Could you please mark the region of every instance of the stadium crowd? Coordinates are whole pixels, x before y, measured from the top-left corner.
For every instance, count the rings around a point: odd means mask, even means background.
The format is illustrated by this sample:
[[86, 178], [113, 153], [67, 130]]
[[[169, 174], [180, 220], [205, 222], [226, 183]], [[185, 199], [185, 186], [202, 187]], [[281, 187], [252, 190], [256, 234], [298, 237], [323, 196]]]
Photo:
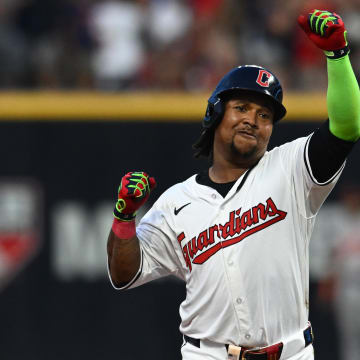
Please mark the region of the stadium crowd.
[[286, 89], [298, 90], [323, 89], [327, 83], [323, 69], [325, 64], [324, 57], [305, 37], [296, 24], [296, 18], [304, 9], [317, 8], [336, 9], [343, 17], [348, 28], [354, 68], [360, 69], [360, 3], [356, 0], [292, 0], [275, 0], [270, 3], [266, 0], [86, 0], [2, 0], [0, 4], [0, 89], [93, 89], [113, 91], [134, 90], [167, 90], [206, 91], [212, 89], [222, 75], [236, 64], [261, 64], [278, 74]]

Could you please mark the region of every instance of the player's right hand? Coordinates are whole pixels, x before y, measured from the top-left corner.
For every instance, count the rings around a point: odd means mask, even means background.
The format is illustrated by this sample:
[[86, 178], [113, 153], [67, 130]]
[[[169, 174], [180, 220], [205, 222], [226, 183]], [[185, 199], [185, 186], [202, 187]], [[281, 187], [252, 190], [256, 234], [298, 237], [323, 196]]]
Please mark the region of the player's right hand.
[[348, 44], [346, 38], [346, 31], [344, 23], [342, 19], [338, 14], [323, 10], [312, 9], [308, 15], [300, 15], [298, 18], [298, 23], [312, 42], [319, 48], [327, 52], [340, 52], [338, 57], [346, 55], [349, 51], [347, 46]]
[[120, 220], [125, 221], [131, 221], [135, 218], [137, 210], [146, 202], [149, 196], [151, 191], [155, 188], [156, 184], [155, 179], [144, 172], [128, 172], [122, 179], [118, 191], [118, 199], [114, 211], [114, 217]]

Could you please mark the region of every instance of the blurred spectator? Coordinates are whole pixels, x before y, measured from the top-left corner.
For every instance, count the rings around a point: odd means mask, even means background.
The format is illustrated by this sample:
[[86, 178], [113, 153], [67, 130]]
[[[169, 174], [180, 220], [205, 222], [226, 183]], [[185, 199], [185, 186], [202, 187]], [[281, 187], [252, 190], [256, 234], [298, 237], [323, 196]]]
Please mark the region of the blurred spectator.
[[183, 77], [186, 71], [187, 61], [187, 54], [189, 46], [187, 41], [190, 28], [193, 23], [193, 15], [191, 10], [183, 0], [145, 0], [146, 20], [145, 36], [147, 55], [146, 62], [141, 70], [139, 78], [138, 87], [152, 89], [173, 90], [184, 89], [184, 82]]
[[238, 64], [259, 64], [269, 68], [277, 74], [282, 81], [285, 90], [323, 90], [327, 84], [326, 73], [322, 71], [326, 61], [322, 53], [306, 37], [297, 25], [296, 20], [298, 15], [313, 8], [335, 10], [342, 16], [349, 31], [351, 58], [355, 71], [360, 68], [360, 2], [356, 0], [294, 0], [274, 0], [269, 7], [268, 0], [239, 1], [235, 0], [13, 0], [2, 0], [0, 6], [0, 88], [94, 88], [102, 90], [156, 89], [169, 90], [210, 91], [226, 71]]
[[318, 222], [313, 235], [310, 251], [311, 257], [311, 266], [310, 270], [313, 279], [316, 278], [318, 283], [317, 299], [324, 306], [332, 306], [335, 312], [340, 342], [340, 358], [346, 360], [351, 360], [357, 358], [360, 350], [360, 317], [356, 315], [360, 313], [360, 186], [356, 184], [343, 186], [340, 196], [340, 200], [338, 204], [325, 206], [319, 213]]
[[222, 0], [190, 0], [191, 5], [194, 10], [194, 14], [197, 20], [198, 19], [204, 19], [204, 18], [208, 19], [212, 21], [220, 14], [223, 8], [226, 1]]
[[360, 2], [357, 0], [350, 0], [346, 1], [336, 0], [339, 9], [341, 9], [341, 15], [343, 18], [346, 25], [347, 29], [350, 29], [348, 37], [351, 49], [351, 57], [354, 70], [356, 73], [357, 77], [360, 77]]
[[96, 47], [92, 56], [92, 65], [95, 83], [96, 87], [103, 90], [119, 90], [131, 87], [135, 81], [137, 75], [145, 60], [144, 45], [142, 41], [141, 36], [145, 21], [141, 6], [140, 1], [112, 0], [96, 1], [91, 10], [89, 19], [90, 29], [96, 42]]
[[89, 65], [89, 53], [92, 45], [87, 29], [85, 11], [89, 0], [80, 0], [76, 2], [69, 0], [57, 1], [29, 0], [24, 2], [17, 11], [16, 22], [18, 28], [22, 33], [28, 44], [28, 54], [23, 58], [27, 60], [26, 68], [27, 74], [22, 87], [68, 88], [87, 87], [91, 86], [91, 77]]
[[229, 12], [231, 3], [233, 11], [238, 8], [234, 1], [215, 0], [206, 2], [202, 1], [166, 0], [149, 0], [148, 36], [150, 46], [148, 50], [148, 58], [141, 86], [153, 89], [200, 91], [207, 91], [215, 86], [224, 73], [237, 64], [237, 56], [234, 38], [229, 20], [226, 16]]
[[26, 61], [26, 52], [28, 44], [27, 44], [26, 40], [18, 30], [14, 23], [14, 14], [18, 7], [21, 3], [18, 1], [11, 2], [8, 0], [0, 2], [0, 88], [14, 88], [23, 83], [25, 75]]
[[150, 0], [148, 5], [147, 24], [148, 36], [150, 37], [153, 49], [161, 48], [174, 42], [182, 36], [185, 35], [193, 21], [192, 14], [189, 7], [183, 1], [175, 0]]
[[231, 0], [215, 0], [207, 2], [200, 0], [195, 0], [191, 2], [194, 14], [196, 14], [195, 20], [190, 31], [187, 43], [189, 44], [186, 71], [184, 77], [184, 88], [191, 91], [207, 91], [214, 88], [217, 84], [221, 77], [233, 67], [240, 64], [236, 41], [236, 35], [239, 31], [243, 12], [239, 2]]
[[246, 2], [244, 9], [245, 14], [244, 18], [245, 26], [239, 34], [240, 50], [243, 54], [244, 59], [242, 62], [253, 64], [259, 64], [274, 71], [281, 80], [284, 87], [286, 90], [288, 81], [287, 76], [291, 71], [291, 58], [294, 38], [293, 35], [296, 29], [294, 6], [294, 2], [286, 2], [279, 0], [272, 2], [270, 8], [265, 0], [254, 0], [256, 1]]
[[[330, 283], [334, 293], [333, 293], [339, 328], [341, 351], [341, 358], [345, 360], [352, 360], [359, 356], [360, 350], [360, 317], [357, 315], [360, 314], [360, 185], [354, 185], [346, 189], [345, 188], [341, 198], [343, 209], [343, 215], [348, 221], [345, 231], [337, 237], [335, 246], [332, 255], [332, 268], [329, 272], [329, 280], [325, 279], [325, 285]], [[331, 284], [331, 279], [335, 284]]]

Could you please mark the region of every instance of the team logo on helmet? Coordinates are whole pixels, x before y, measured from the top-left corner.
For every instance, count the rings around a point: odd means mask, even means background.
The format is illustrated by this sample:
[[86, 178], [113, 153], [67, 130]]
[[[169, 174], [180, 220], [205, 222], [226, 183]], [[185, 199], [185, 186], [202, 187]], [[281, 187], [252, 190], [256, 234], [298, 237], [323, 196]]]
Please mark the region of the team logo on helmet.
[[272, 74], [267, 71], [263, 69], [260, 69], [259, 72], [256, 82], [258, 84], [263, 87], [269, 87], [269, 82], [272, 76]]

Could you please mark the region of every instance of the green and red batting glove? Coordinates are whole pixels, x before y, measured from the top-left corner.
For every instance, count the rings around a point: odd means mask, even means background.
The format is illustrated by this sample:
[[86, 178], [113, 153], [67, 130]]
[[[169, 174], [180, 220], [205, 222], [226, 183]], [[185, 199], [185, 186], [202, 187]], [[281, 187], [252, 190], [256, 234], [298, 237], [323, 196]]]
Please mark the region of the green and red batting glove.
[[309, 38], [318, 48], [322, 49], [327, 57], [333, 59], [338, 59], [348, 54], [350, 50], [349, 49], [346, 37], [347, 32], [343, 21], [339, 15], [325, 10], [320, 10], [314, 9], [307, 15], [300, 15], [298, 18], [298, 22], [301, 27]]
[[149, 196], [151, 191], [155, 188], [156, 184], [154, 177], [150, 177], [144, 172], [128, 172], [122, 179], [118, 191], [118, 199], [115, 206], [114, 211], [114, 217], [121, 221], [130, 221], [134, 220], [137, 211], [147, 200]]

